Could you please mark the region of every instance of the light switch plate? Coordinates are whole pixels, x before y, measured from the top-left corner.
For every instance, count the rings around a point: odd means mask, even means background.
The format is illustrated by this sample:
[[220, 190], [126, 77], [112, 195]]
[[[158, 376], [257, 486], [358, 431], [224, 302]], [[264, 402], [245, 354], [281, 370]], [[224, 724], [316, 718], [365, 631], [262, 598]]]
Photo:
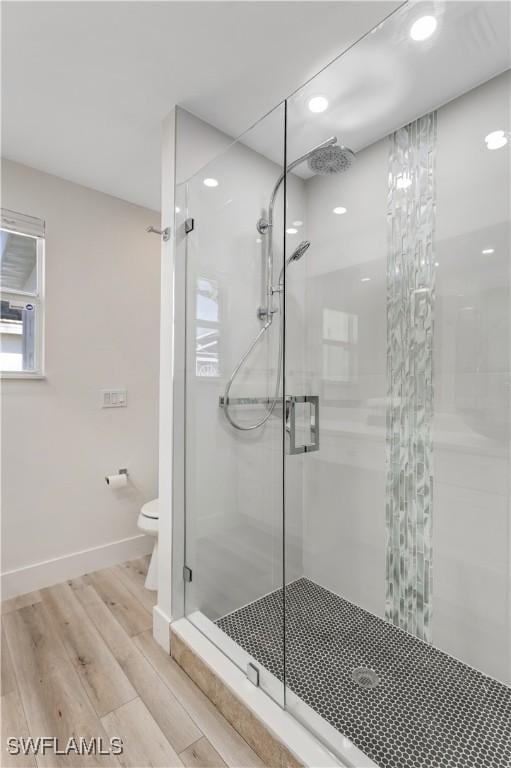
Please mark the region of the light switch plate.
[[102, 408], [110, 408], [127, 407], [127, 389], [106, 389], [101, 391], [102, 400], [101, 405]]

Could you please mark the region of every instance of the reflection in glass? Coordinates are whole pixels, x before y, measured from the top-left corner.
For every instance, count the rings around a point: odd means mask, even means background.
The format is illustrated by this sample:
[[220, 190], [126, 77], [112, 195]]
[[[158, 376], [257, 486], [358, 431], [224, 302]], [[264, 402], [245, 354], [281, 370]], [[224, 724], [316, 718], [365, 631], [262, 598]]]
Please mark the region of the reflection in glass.
[[197, 278], [196, 308], [196, 319], [201, 322], [196, 325], [196, 362], [195, 371], [197, 377], [218, 377], [220, 373], [219, 347], [220, 339], [218, 286], [216, 281], [204, 278]]
[[355, 381], [357, 377], [357, 351], [358, 319], [356, 315], [325, 307], [323, 311], [323, 380], [333, 382], [348, 382]]

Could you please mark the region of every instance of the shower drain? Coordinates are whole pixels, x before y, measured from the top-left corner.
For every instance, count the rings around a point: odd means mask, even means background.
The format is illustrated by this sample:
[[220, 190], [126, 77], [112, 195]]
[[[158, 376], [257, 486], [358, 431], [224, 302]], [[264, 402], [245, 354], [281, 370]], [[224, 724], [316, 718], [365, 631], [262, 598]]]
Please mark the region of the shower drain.
[[352, 672], [352, 679], [361, 687], [365, 689], [372, 689], [378, 686], [380, 682], [380, 678], [374, 670], [364, 667], [354, 668]]

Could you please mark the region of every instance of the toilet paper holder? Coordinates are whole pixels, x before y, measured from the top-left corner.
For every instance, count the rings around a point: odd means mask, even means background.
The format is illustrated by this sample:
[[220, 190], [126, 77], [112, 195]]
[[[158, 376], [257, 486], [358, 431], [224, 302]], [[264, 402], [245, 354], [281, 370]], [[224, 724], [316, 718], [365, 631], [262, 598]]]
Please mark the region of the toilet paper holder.
[[[129, 474], [127, 468], [122, 468], [118, 470], [118, 474], [121, 475], [126, 475], [126, 477], [129, 477]], [[105, 476], [105, 481], [108, 486], [110, 483], [110, 478], [109, 476]]]

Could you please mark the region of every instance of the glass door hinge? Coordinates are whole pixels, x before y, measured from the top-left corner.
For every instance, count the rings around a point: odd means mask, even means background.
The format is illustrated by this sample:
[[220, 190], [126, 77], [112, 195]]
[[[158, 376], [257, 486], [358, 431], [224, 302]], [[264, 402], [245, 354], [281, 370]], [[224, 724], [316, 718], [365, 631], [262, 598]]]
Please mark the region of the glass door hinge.
[[185, 229], [185, 233], [188, 234], [194, 230], [194, 218], [187, 218], [184, 223]]
[[191, 582], [192, 580], [192, 569], [184, 565], [183, 570], [183, 578], [185, 582]]
[[247, 665], [247, 670], [246, 672], [248, 680], [254, 685], [258, 687], [259, 685], [259, 669], [253, 663], [249, 662]]

